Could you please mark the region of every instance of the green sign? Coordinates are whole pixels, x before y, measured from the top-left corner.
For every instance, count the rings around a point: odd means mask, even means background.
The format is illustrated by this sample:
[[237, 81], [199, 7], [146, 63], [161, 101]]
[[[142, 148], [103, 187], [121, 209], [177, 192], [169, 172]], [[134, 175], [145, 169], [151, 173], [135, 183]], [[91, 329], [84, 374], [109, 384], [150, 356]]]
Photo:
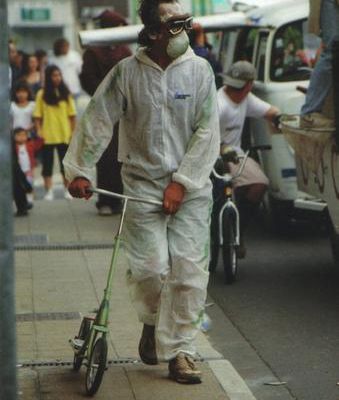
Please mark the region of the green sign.
[[51, 12], [49, 8], [21, 8], [21, 20], [23, 21], [44, 22], [49, 21], [51, 18]]

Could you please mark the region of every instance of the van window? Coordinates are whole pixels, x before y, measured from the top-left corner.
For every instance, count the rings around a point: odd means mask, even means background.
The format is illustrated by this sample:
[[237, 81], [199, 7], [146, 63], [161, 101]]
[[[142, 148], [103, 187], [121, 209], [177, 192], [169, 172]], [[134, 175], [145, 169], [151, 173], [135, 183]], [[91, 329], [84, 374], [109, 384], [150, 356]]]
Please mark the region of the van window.
[[255, 43], [258, 32], [258, 28], [243, 28], [239, 33], [236, 45], [236, 49], [234, 57], [234, 62], [244, 60], [251, 62], [253, 61]]
[[308, 34], [307, 21], [305, 20], [284, 25], [284, 26], [277, 30], [274, 38], [272, 52], [270, 75], [270, 80], [281, 82], [308, 80], [314, 65], [318, 48], [320, 48], [320, 39], [313, 35]]
[[266, 55], [268, 32], [260, 32], [259, 43], [257, 53], [256, 62], [257, 76], [257, 80], [262, 81], [264, 81], [265, 77], [265, 71]]

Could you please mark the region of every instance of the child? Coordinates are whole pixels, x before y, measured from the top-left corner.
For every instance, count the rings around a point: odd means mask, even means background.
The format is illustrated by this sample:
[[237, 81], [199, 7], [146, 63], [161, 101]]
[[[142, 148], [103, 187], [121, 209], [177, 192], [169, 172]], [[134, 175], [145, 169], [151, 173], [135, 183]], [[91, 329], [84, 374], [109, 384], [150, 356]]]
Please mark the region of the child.
[[14, 139], [12, 142], [12, 153], [13, 183], [13, 195], [17, 210], [16, 216], [24, 216], [28, 215], [28, 210], [31, 208], [28, 202], [27, 197], [27, 193], [32, 192], [32, 188], [27, 180], [25, 175], [21, 169], [20, 165], [19, 165], [17, 153], [15, 147], [16, 147]]
[[[33, 189], [34, 173], [34, 168], [36, 164], [35, 157], [36, 153], [42, 148], [43, 143], [42, 139], [38, 138], [29, 140], [28, 133], [25, 129], [21, 127], [14, 128], [14, 135], [15, 147], [18, 163], [22, 171], [25, 175], [27, 180]], [[32, 190], [27, 196], [29, 203], [33, 204], [33, 195]]]
[[31, 133], [34, 127], [32, 117], [35, 105], [36, 104], [32, 101], [31, 92], [29, 87], [27, 83], [22, 81], [17, 84], [14, 89], [14, 100], [11, 104], [10, 110], [10, 114], [13, 122], [13, 129], [20, 127]]
[[42, 151], [42, 162], [43, 168], [42, 172], [46, 192], [44, 200], [53, 200], [54, 196], [52, 186], [52, 180], [54, 156], [54, 150], [56, 149], [58, 154], [60, 166], [60, 170], [64, 180], [65, 189], [64, 194], [66, 199], [72, 199], [66, 188], [66, 183], [62, 161], [66, 152], [73, 132], [75, 127], [75, 118], [76, 114], [74, 100], [63, 80], [60, 69], [54, 65], [46, 67], [45, 76], [45, 87], [37, 93], [35, 110], [33, 114], [38, 135], [44, 139], [44, 145]]

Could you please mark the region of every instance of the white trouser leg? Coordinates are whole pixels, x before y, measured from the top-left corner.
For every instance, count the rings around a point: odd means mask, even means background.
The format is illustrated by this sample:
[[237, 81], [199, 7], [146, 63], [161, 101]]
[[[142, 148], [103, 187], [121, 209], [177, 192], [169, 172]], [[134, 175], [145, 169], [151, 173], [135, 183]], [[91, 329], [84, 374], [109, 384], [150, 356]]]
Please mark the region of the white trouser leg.
[[[123, 230], [124, 244], [128, 266], [127, 277], [127, 282], [132, 302], [137, 312], [140, 322], [150, 325], [155, 325], [162, 286], [169, 269], [168, 263], [167, 224], [168, 217], [163, 214], [161, 206], [157, 206], [141, 203], [129, 202], [128, 205]], [[124, 193], [128, 195], [137, 196], [160, 200], [162, 199], [162, 188], [155, 183], [133, 177], [125, 172], [126, 168], [123, 167], [122, 174]]]
[[209, 274], [208, 270], [209, 258], [209, 234], [211, 202], [211, 191], [210, 186], [198, 194], [187, 194], [185, 200], [177, 214], [170, 219], [168, 226], [168, 234], [169, 252], [171, 268], [166, 280], [162, 291], [156, 331], [157, 351], [159, 359], [171, 360], [181, 351], [191, 355], [195, 354], [194, 340], [199, 330], [204, 311]]
[[168, 272], [168, 252], [166, 226], [166, 216], [161, 212], [155, 210], [153, 206], [143, 205], [142, 206], [130, 203], [125, 222], [124, 233], [126, 255], [128, 263], [127, 282], [129, 289], [132, 302], [138, 314], [139, 320], [143, 323], [150, 325], [155, 325], [160, 295], [165, 278]]
[[[195, 351], [193, 341], [199, 329], [200, 322], [203, 315], [208, 280], [209, 246], [209, 230], [210, 212], [212, 203], [211, 183], [203, 190], [187, 193], [184, 202], [176, 215], [169, 217], [163, 214], [161, 207], [132, 202], [128, 204], [124, 228], [124, 238], [128, 267], [127, 280], [132, 301], [141, 322], [150, 325], [156, 325], [157, 356], [159, 360], [168, 360], [174, 358], [178, 352], [182, 351], [193, 355]], [[163, 191], [166, 186], [167, 182], [142, 182], [123, 175], [124, 190], [126, 194], [162, 199]]]

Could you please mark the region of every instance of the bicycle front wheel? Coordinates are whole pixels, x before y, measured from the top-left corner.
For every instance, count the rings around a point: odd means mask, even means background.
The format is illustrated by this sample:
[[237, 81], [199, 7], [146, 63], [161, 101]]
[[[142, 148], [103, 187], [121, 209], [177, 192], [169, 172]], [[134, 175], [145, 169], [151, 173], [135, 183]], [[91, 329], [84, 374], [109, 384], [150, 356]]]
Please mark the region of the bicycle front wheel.
[[103, 375], [106, 368], [107, 356], [107, 342], [105, 337], [101, 337], [96, 340], [93, 348], [87, 368], [86, 379], [86, 389], [87, 395], [92, 396], [96, 393], [99, 388], [102, 381]]
[[225, 210], [223, 217], [223, 246], [222, 248], [223, 256], [224, 272], [225, 284], [231, 284], [235, 281], [237, 273], [238, 265], [238, 261], [236, 251], [235, 241], [236, 237], [236, 217], [235, 213], [230, 210]]
[[[85, 341], [86, 338], [90, 331], [91, 325], [91, 323], [89, 319], [85, 318], [84, 317], [81, 323], [78, 335], [77, 334], [76, 339], [79, 339]], [[74, 355], [73, 362], [73, 370], [78, 372], [82, 364], [84, 356], [84, 354], [79, 354], [75, 353]]]

